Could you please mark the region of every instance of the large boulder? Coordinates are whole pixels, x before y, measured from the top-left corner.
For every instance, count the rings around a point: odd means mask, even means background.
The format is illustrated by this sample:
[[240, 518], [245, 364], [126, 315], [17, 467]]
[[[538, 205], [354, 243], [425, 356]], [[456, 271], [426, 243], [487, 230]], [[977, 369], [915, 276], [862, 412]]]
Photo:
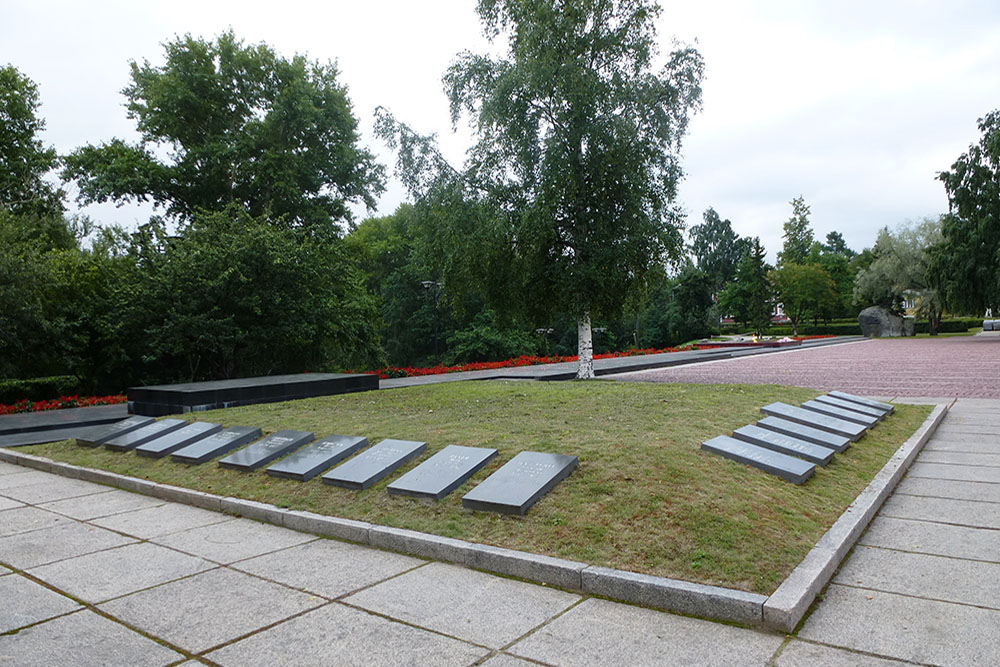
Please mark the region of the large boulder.
[[903, 318], [880, 306], [874, 306], [864, 309], [859, 315], [859, 322], [863, 335], [867, 337], [897, 337], [914, 335], [914, 322], [912, 317]]

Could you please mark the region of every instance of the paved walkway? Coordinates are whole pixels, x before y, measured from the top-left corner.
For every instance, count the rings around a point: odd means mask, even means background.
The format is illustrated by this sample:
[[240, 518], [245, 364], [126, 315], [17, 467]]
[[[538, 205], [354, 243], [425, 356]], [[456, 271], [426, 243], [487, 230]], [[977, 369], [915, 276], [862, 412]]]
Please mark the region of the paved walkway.
[[363, 547], [0, 463], [0, 665], [454, 665], [512, 667], [534, 665], [865, 665], [886, 667], [899, 664], [1000, 665], [1000, 401], [960, 399], [795, 637], [664, 613], [499, 577], [451, 565]]
[[670, 382], [774, 384], [800, 386], [825, 391], [834, 389], [866, 395], [921, 397], [940, 396], [1000, 399], [1000, 331], [984, 335], [930, 339], [888, 339], [866, 340], [818, 348], [785, 350], [762, 356], [753, 356], [611, 376], [618, 380]]

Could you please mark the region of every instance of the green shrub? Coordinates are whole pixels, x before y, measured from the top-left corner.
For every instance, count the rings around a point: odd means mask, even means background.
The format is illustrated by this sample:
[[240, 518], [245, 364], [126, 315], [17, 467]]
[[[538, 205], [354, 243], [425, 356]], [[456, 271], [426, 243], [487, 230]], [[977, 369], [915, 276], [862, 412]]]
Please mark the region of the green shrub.
[[78, 377], [71, 375], [56, 376], [24, 379], [6, 379], [0, 380], [0, 403], [13, 403], [19, 400], [26, 399], [32, 401], [51, 399], [74, 394], [78, 392], [80, 382]]

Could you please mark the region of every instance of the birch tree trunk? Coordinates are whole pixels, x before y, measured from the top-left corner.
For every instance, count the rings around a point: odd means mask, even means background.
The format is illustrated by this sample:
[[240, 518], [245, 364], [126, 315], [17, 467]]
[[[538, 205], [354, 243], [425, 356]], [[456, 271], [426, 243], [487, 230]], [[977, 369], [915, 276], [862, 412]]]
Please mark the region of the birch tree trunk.
[[589, 311], [585, 311], [578, 319], [578, 355], [579, 365], [576, 379], [592, 379], [595, 377], [593, 367], [593, 348], [591, 320]]

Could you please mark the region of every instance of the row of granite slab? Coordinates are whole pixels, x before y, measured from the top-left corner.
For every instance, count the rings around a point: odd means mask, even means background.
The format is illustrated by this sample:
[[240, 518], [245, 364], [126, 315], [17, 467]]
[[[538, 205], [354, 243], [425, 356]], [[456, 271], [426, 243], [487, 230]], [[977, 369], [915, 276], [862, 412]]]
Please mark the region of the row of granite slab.
[[[314, 433], [294, 430], [281, 430], [263, 437], [261, 428], [245, 426], [224, 427], [220, 424], [171, 418], [157, 420], [151, 417], [133, 416], [76, 439], [77, 444], [156, 458], [170, 456], [173, 461], [196, 466], [221, 456], [219, 467], [249, 472], [263, 468], [268, 475], [306, 482], [325, 472], [320, 479], [324, 483], [359, 491], [365, 490], [424, 453], [428, 443], [387, 438], [372, 446], [363, 436], [331, 435], [316, 441]], [[579, 458], [568, 455], [525, 451], [519, 453], [463, 496], [462, 505], [469, 509], [521, 515], [577, 467]], [[498, 449], [448, 445], [387, 486], [388, 493], [438, 501], [460, 487], [498, 455]]]
[[753, 424], [736, 429], [731, 436], [722, 435], [702, 443], [702, 449], [759, 469], [796, 484], [803, 484], [814, 474], [816, 466], [826, 466], [836, 454], [844, 451], [894, 410], [890, 404], [838, 391], [833, 391], [797, 406], [778, 402], [760, 408], [764, 418]]

